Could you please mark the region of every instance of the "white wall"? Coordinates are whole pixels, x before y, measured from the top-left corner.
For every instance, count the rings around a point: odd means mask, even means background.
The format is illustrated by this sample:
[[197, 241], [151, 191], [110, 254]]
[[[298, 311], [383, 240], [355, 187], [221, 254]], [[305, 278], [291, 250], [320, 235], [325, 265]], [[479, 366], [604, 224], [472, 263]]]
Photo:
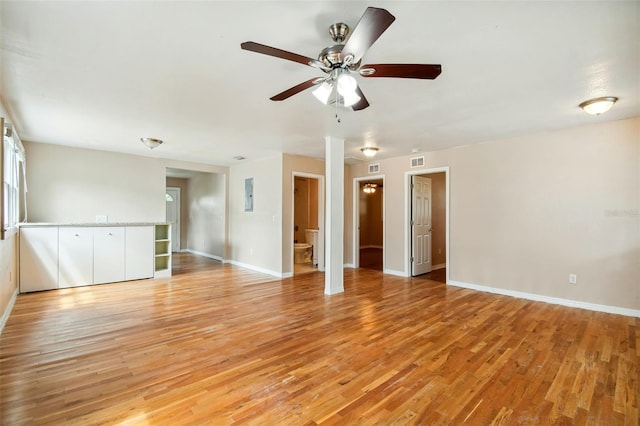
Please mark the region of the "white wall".
[[165, 166], [162, 160], [125, 154], [36, 143], [25, 143], [27, 160], [28, 204], [28, 222], [91, 223], [96, 221], [96, 215], [108, 215], [108, 222], [165, 222]]
[[[17, 259], [18, 239], [16, 233], [10, 235], [4, 240], [0, 240], [0, 318], [5, 318], [8, 313], [7, 309], [12, 298], [17, 289]], [[6, 119], [7, 121], [12, 122], [1, 98], [0, 99], [0, 116]], [[3, 325], [0, 322], [0, 331]], [[0, 171], [2, 167], [0, 164]]]
[[[230, 171], [229, 193], [230, 207], [230, 232], [229, 245], [230, 255], [228, 259], [232, 262], [276, 275], [282, 275], [282, 255], [283, 251], [282, 240], [283, 231], [282, 212], [282, 179], [283, 165], [282, 154], [264, 160], [248, 161], [232, 167]], [[254, 208], [252, 212], [244, 212], [244, 198], [245, 182], [246, 178], [253, 178], [254, 192]]]
[[[631, 119], [555, 131], [441, 151], [426, 153], [426, 168], [449, 166], [451, 191], [450, 218], [450, 279], [454, 281], [577, 301], [640, 310], [640, 118]], [[408, 243], [404, 237], [407, 212], [405, 205], [405, 172], [410, 170], [409, 156], [381, 161], [381, 173], [385, 173], [387, 268], [406, 272], [405, 249]], [[345, 213], [345, 245], [350, 246], [353, 225], [350, 205]], [[350, 166], [350, 177], [367, 176], [366, 164]], [[569, 286], [567, 278], [570, 273], [578, 274], [578, 284]], [[350, 178], [344, 188], [351, 198], [352, 182]], [[352, 250], [345, 249], [346, 256], [351, 256]]]
[[224, 255], [225, 241], [225, 219], [226, 203], [225, 178], [223, 174], [201, 173], [189, 179], [188, 192], [188, 223], [187, 228], [188, 236], [187, 241], [188, 249], [214, 256], [222, 259]]

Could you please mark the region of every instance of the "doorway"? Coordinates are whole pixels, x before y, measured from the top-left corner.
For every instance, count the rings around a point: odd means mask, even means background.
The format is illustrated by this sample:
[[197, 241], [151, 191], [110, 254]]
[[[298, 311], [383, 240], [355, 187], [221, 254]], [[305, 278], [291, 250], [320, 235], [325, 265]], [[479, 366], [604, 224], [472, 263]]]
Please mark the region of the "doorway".
[[292, 270], [294, 275], [324, 270], [324, 197], [324, 185], [323, 176], [319, 175], [293, 172], [292, 199], [293, 237], [292, 246]]
[[181, 224], [180, 219], [181, 193], [181, 189], [177, 187], [166, 187], [166, 222], [171, 224], [171, 252], [179, 252], [181, 248], [180, 241], [180, 228]]
[[406, 188], [405, 193], [407, 218], [405, 226], [406, 250], [406, 270], [407, 276], [419, 276], [447, 283], [449, 282], [450, 249], [449, 244], [449, 167], [426, 169], [408, 172], [405, 175]]
[[384, 175], [354, 179], [354, 192], [353, 196], [354, 216], [353, 260], [355, 268], [363, 268], [384, 271], [385, 263], [385, 212]]

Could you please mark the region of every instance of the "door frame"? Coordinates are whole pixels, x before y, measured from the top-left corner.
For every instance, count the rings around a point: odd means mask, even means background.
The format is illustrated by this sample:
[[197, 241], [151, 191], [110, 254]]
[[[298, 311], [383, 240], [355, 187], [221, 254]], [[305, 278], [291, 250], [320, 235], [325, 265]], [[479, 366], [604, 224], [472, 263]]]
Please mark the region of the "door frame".
[[446, 272], [446, 285], [450, 280], [450, 264], [451, 266], [450, 249], [450, 170], [448, 165], [443, 167], [431, 168], [407, 171], [404, 178], [405, 184], [405, 221], [404, 225], [405, 233], [405, 270], [404, 272], [406, 277], [411, 277], [411, 218], [412, 214], [411, 203], [411, 176], [416, 175], [425, 175], [443, 172], [445, 173], [445, 216], [446, 228], [445, 232]]
[[292, 276], [295, 272], [295, 256], [293, 239], [295, 222], [294, 218], [295, 212], [295, 177], [301, 177], [319, 180], [318, 181], [318, 262], [318, 271], [325, 271], [325, 190], [324, 175], [293, 171], [291, 179], [291, 240], [289, 244], [291, 264], [290, 265]]
[[[360, 204], [359, 199], [360, 183], [364, 181], [375, 180], [382, 180], [382, 186], [385, 187], [385, 174], [360, 177], [353, 178], [353, 217], [352, 219], [354, 224], [352, 241], [353, 249], [352, 253], [353, 265], [354, 268], [359, 268], [360, 259], [359, 252], [360, 241], [359, 238], [359, 230], [360, 226], [359, 217]], [[383, 273], [385, 270], [385, 266], [386, 258], [385, 254], [386, 248], [386, 192], [383, 190], [382, 203], [383, 233]]]
[[[177, 239], [175, 247], [178, 249], [174, 252], [181, 252], [181, 234], [180, 230], [181, 226], [181, 188], [179, 187], [168, 186], [165, 188], [165, 192], [170, 189], [174, 190], [178, 193], [177, 216], [177, 220], [176, 233]], [[166, 204], [165, 206], [165, 221], [166, 219]], [[173, 239], [171, 245], [170, 250], [173, 246]]]

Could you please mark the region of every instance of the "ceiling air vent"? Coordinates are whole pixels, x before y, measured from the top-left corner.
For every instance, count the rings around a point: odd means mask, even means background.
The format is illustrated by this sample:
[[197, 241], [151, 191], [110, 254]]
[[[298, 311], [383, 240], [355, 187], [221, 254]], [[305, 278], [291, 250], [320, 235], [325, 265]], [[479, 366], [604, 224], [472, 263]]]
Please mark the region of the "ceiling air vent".
[[414, 157], [410, 159], [411, 168], [422, 167], [425, 165], [425, 158], [424, 156], [420, 156], [418, 157]]
[[369, 164], [368, 167], [368, 172], [369, 174], [378, 173], [380, 172], [380, 163], [377, 163], [373, 164]]

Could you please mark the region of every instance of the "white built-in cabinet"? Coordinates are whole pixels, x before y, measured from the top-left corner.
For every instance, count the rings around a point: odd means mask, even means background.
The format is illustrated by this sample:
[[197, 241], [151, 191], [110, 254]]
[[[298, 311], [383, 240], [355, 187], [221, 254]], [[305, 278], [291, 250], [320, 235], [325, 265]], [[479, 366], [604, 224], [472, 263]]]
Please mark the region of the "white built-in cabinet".
[[[27, 226], [20, 227], [20, 292], [27, 292], [150, 278], [157, 276], [156, 237], [156, 227], [166, 225], [139, 225], [135, 226]], [[167, 271], [163, 271], [163, 276], [170, 275], [170, 265]]]
[[93, 260], [93, 283], [97, 284], [122, 281], [125, 281], [125, 227], [104, 227], [94, 229]]
[[19, 272], [21, 292], [30, 292], [58, 288], [58, 238], [59, 236], [57, 227], [40, 227], [36, 228], [21, 228], [19, 241], [20, 247], [20, 265]]
[[57, 288], [65, 288], [93, 284], [93, 228], [87, 227], [59, 227], [59, 255], [58, 284]]
[[[161, 225], [147, 226], [129, 227], [126, 229], [125, 242], [125, 258], [127, 261], [125, 271], [125, 280], [132, 280], [141, 279], [154, 276], [154, 261], [153, 257], [154, 249], [154, 228]], [[150, 252], [152, 256], [150, 260], [149, 256]]]

